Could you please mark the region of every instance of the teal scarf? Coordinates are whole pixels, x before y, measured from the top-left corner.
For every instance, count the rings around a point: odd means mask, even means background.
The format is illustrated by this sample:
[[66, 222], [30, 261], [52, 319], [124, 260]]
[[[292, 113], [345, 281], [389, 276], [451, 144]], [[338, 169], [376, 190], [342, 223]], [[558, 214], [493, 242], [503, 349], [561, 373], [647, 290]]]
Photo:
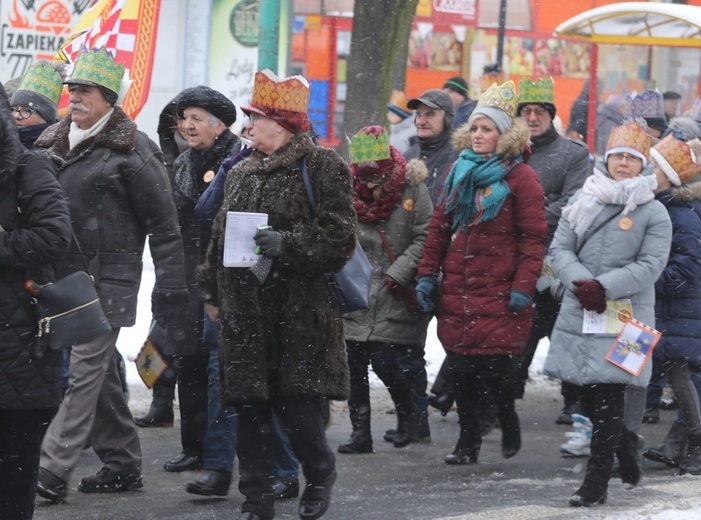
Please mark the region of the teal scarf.
[[454, 212], [453, 229], [463, 225], [470, 226], [494, 219], [499, 212], [510, 190], [504, 179], [511, 169], [523, 161], [523, 156], [519, 155], [508, 160], [501, 155], [493, 154], [478, 154], [469, 149], [465, 149], [459, 155], [447, 177], [440, 200], [444, 206], [444, 210], [446, 214]]

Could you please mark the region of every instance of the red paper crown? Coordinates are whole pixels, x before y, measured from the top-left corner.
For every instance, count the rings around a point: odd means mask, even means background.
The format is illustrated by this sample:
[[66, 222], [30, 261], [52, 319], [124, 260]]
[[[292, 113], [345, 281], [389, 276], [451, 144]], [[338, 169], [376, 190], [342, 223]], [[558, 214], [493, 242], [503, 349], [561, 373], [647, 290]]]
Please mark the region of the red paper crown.
[[696, 161], [701, 158], [696, 159], [690, 147], [687, 143], [677, 139], [671, 134], [656, 144], [651, 151], [651, 155], [673, 184], [677, 186], [684, 183], [699, 172], [699, 165]]
[[649, 159], [650, 148], [651, 144], [651, 139], [642, 126], [636, 122], [628, 122], [612, 129], [606, 149], [611, 150], [615, 148], [630, 148], [639, 152], [647, 159]]

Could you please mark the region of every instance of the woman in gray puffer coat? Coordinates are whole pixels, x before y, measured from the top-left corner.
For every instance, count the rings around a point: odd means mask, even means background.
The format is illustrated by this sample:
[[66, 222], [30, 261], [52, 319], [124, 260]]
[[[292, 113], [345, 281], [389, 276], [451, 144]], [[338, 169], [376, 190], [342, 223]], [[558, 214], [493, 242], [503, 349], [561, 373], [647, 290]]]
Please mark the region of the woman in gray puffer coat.
[[584, 309], [602, 314], [607, 308], [607, 300], [630, 299], [634, 319], [654, 327], [655, 282], [664, 269], [669, 254], [672, 229], [669, 217], [663, 205], [654, 199], [655, 178], [651, 168], [646, 169], [649, 151], [649, 138], [637, 123], [632, 122], [614, 129], [604, 158], [564, 210], [550, 249], [553, 269], [559, 280], [552, 289], [564, 288], [561, 310], [551, 337], [551, 345], [544, 367], [546, 374], [579, 387], [583, 414], [589, 417], [594, 425], [591, 443], [591, 451], [584, 482], [569, 500], [571, 506], [591, 506], [605, 502], [615, 453], [619, 457], [621, 477], [626, 488], [635, 486], [641, 477], [637, 461], [637, 435], [625, 428], [623, 415], [626, 384], [644, 388], [651, 375], [651, 362], [636, 376], [607, 361], [605, 357], [615, 340], [615, 334], [583, 334]]
[[358, 240], [374, 268], [369, 308], [344, 315], [344, 333], [349, 366], [351, 391], [348, 405], [353, 431], [349, 440], [337, 448], [340, 453], [373, 453], [368, 375], [368, 364], [372, 363], [373, 370], [387, 387], [396, 407], [398, 426], [392, 438], [395, 447], [405, 447], [415, 435], [420, 416], [412, 401], [410, 383], [403, 373], [397, 361], [401, 349], [423, 349], [430, 314], [410, 311], [407, 307], [407, 298], [415, 295], [412, 283], [422, 254], [432, 213], [432, 206], [428, 189], [423, 182], [427, 174], [426, 166], [420, 160], [412, 160], [408, 165], [397, 149], [388, 145], [383, 127], [372, 126], [361, 129], [351, 144], [351, 152], [355, 143], [372, 139], [381, 144], [384, 152], [389, 154], [388, 158], [373, 160], [365, 156], [362, 162], [351, 162], [355, 188], [355, 206], [358, 219]]

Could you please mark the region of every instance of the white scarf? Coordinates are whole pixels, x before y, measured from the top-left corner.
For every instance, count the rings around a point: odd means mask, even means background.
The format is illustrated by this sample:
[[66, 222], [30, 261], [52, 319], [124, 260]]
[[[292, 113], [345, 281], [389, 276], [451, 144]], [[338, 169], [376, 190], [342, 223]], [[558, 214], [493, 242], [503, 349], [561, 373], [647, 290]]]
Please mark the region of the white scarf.
[[71, 122], [68, 136], [70, 149], [72, 149], [83, 141], [98, 134], [103, 129], [114, 110], [113, 108], [101, 118], [91, 127], [84, 130], [79, 128], [75, 122]]
[[619, 181], [614, 180], [597, 166], [591, 176], [587, 178], [583, 186], [581, 195], [574, 202], [563, 209], [562, 216], [570, 222], [577, 236], [581, 237], [589, 228], [592, 223], [606, 205], [624, 205], [623, 216], [632, 211], [639, 205], [644, 204], [654, 199], [654, 190], [657, 186], [655, 175], [646, 175], [640, 174], [632, 178]]

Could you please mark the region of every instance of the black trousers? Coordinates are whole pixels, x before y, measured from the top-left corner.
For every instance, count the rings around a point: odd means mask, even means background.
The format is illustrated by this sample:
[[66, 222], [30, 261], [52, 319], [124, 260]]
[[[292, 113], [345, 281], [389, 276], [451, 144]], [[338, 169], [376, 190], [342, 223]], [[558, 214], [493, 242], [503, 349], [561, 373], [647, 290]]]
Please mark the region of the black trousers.
[[373, 341], [362, 342], [346, 341], [346, 348], [350, 373], [350, 383], [351, 391], [348, 403], [349, 407], [356, 408], [362, 404], [369, 404], [370, 398], [368, 375], [368, 366], [371, 362], [374, 371], [387, 388], [395, 404], [407, 401], [411, 396], [411, 388], [401, 369], [397, 359], [399, 350], [396, 346], [389, 343]]
[[0, 516], [4, 520], [27, 520], [33, 518], [42, 437], [43, 431], [51, 419], [54, 408], [37, 410], [0, 410]]
[[606, 489], [611, 476], [615, 452], [620, 442], [622, 434], [627, 431], [624, 422], [625, 384], [595, 384], [579, 387], [580, 397], [580, 404], [583, 414], [591, 420], [593, 427], [591, 442], [591, 455], [588, 461], [585, 479], [585, 484], [602, 492]]
[[279, 398], [274, 400], [252, 404], [238, 405], [237, 453], [240, 473], [239, 490], [245, 497], [241, 512], [253, 512], [265, 520], [273, 518], [274, 514], [273, 478], [273, 459], [274, 439], [272, 423], [272, 411], [276, 413], [282, 422], [291, 442], [293, 452], [300, 462], [308, 485], [323, 482], [335, 471], [335, 457], [327, 442], [321, 412], [321, 399]]
[[183, 453], [190, 456], [202, 457], [204, 448], [204, 441], [207, 426], [208, 382], [208, 374], [207, 369], [209, 361], [209, 353], [207, 349], [206, 353], [198, 351], [197, 355], [178, 357], [176, 362], [178, 382], [178, 395], [180, 407], [181, 423], [181, 440]]
[[510, 428], [517, 428], [518, 420], [515, 410], [514, 397], [513, 367], [511, 358], [507, 355], [463, 355], [448, 351], [447, 356], [449, 367], [453, 380], [453, 387], [460, 425], [460, 437], [458, 448], [479, 450], [481, 443], [481, 437], [479, 430], [478, 415], [483, 384], [487, 385], [492, 391], [496, 404], [497, 416], [500, 420], [503, 432]]

